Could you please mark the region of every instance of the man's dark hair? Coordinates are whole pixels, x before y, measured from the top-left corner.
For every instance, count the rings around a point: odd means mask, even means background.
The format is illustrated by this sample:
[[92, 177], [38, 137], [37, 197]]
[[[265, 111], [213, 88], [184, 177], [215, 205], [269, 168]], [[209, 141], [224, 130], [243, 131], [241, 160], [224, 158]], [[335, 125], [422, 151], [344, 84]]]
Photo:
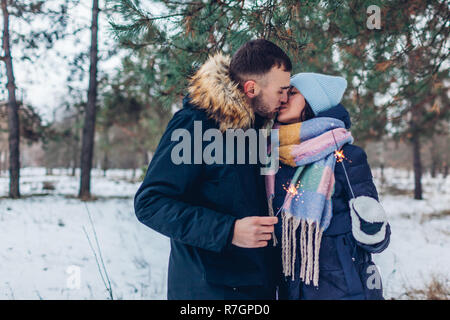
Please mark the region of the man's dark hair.
[[275, 66], [276, 66], [290, 72], [292, 68], [291, 60], [283, 50], [275, 44], [265, 39], [255, 39], [247, 42], [240, 47], [233, 56], [230, 63], [230, 78], [241, 85], [244, 80], [243, 76], [248, 75], [263, 75], [267, 73]]

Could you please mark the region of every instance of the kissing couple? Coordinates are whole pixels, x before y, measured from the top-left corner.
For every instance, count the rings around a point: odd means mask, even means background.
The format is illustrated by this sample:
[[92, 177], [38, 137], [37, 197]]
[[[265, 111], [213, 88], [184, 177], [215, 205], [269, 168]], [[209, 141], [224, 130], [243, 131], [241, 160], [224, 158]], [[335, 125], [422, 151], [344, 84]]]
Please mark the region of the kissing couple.
[[[210, 57], [190, 79], [182, 108], [173, 115], [148, 167], [145, 178], [134, 197], [135, 214], [140, 222], [170, 238], [171, 247], [168, 270], [167, 299], [231, 300], [312, 299], [383, 299], [381, 278], [371, 254], [383, 251], [389, 245], [390, 229], [385, 216], [376, 213], [368, 206], [356, 211], [351, 209], [352, 199], [359, 197], [379, 201], [365, 151], [354, 144], [350, 129], [350, 115], [340, 102], [348, 85], [343, 77], [314, 73], [299, 73], [292, 75], [292, 61], [281, 48], [268, 40], [259, 39], [246, 42], [231, 57], [218, 53]], [[276, 143], [279, 168], [267, 175], [261, 175], [262, 164], [248, 161], [205, 163], [173, 163], [173, 151], [179, 142], [172, 138], [175, 130], [184, 129], [193, 135], [196, 121], [201, 121], [203, 130], [218, 129], [225, 141], [231, 137], [224, 133], [231, 129], [278, 129], [267, 139]], [[247, 140], [245, 161], [249, 159], [251, 146]], [[220, 151], [225, 159], [228, 152], [240, 151], [224, 149]], [[200, 151], [192, 147], [190, 154], [204, 151], [205, 142]]]

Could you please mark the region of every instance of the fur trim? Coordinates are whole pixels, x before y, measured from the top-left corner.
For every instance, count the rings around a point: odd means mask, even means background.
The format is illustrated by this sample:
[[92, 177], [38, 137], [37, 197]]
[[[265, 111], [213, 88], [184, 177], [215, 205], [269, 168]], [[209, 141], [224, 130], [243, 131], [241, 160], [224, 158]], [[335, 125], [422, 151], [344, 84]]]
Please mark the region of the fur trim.
[[[384, 240], [386, 232], [387, 218], [385, 211], [379, 202], [375, 199], [365, 196], [360, 196], [349, 201], [352, 226], [352, 232], [355, 239], [360, 242], [369, 245], [373, 245], [379, 243]], [[362, 231], [360, 219], [362, 219], [370, 223], [381, 222], [383, 223], [381, 229], [376, 233], [372, 235], [367, 234]]]
[[238, 87], [238, 86], [229, 76], [230, 57], [222, 54], [218, 53], [207, 60], [190, 80], [190, 84], [188, 90], [193, 104], [206, 111], [209, 118], [214, 120], [219, 124], [221, 132], [225, 132], [228, 129], [247, 129], [253, 127], [255, 117], [253, 109], [249, 104], [245, 95]]

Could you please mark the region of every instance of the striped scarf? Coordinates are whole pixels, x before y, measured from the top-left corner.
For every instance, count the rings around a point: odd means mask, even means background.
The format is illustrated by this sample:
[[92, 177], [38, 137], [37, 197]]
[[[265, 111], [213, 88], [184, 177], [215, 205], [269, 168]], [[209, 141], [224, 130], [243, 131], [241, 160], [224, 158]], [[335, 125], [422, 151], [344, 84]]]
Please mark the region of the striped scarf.
[[[282, 220], [282, 250], [283, 272], [285, 276], [291, 275], [294, 281], [294, 271], [296, 247], [296, 231], [299, 225], [301, 229], [299, 243], [301, 256], [300, 279], [308, 285], [312, 281], [314, 286], [318, 286], [319, 270], [319, 253], [322, 234], [329, 226], [332, 216], [332, 210], [331, 197], [334, 191], [334, 170], [336, 162], [335, 151], [347, 143], [353, 143], [353, 138], [350, 132], [346, 130], [343, 122], [335, 118], [320, 117], [302, 122], [286, 125], [275, 124], [274, 129], [278, 129], [279, 145], [279, 158], [282, 163], [297, 168], [297, 169], [288, 186], [284, 187], [287, 192], [283, 205], [275, 215], [281, 212]], [[275, 175], [270, 173], [266, 178], [266, 189], [270, 213], [274, 215], [272, 205], [274, 195]]]

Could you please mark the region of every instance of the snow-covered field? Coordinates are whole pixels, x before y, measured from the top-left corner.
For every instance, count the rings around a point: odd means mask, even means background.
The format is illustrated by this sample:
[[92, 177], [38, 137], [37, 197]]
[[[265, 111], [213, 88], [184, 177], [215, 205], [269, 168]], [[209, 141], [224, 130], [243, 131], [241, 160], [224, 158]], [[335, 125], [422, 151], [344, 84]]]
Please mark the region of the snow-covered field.
[[[383, 252], [374, 256], [374, 261], [378, 264], [383, 280], [385, 298], [406, 299], [406, 292], [415, 289], [424, 289], [434, 277], [442, 283], [448, 290], [450, 283], [450, 176], [445, 179], [440, 175], [435, 178], [425, 175], [422, 181], [424, 192], [424, 200], [413, 200], [413, 194], [414, 186], [412, 173], [390, 169], [384, 171], [388, 187], [381, 185], [380, 172], [374, 170], [375, 182], [380, 193], [380, 200], [386, 211], [391, 225], [391, 242], [388, 248]], [[408, 193], [410, 194], [402, 195], [396, 195], [392, 193]], [[450, 298], [450, 292], [447, 291], [447, 297]]]
[[[7, 175], [0, 176], [0, 209], [0, 299], [108, 299], [109, 295], [100, 275], [96, 257], [102, 265], [89, 216], [92, 218], [104, 262], [111, 284], [114, 299], [166, 299], [167, 266], [170, 247], [168, 239], [141, 224], [134, 215], [133, 196], [140, 184], [132, 181], [131, 170], [110, 170], [105, 178], [100, 171], [93, 171], [92, 192], [99, 199], [89, 202], [83, 202], [75, 198], [78, 191], [79, 176], [71, 177], [66, 170], [54, 170], [53, 175], [46, 176], [43, 168], [26, 168], [21, 171], [21, 191], [23, 198], [19, 200], [7, 199], [8, 179]], [[450, 280], [450, 187], [450, 177], [444, 179], [440, 176], [433, 179], [426, 175], [423, 180], [425, 200], [417, 201], [407, 194], [413, 189], [413, 175], [400, 170], [386, 169], [387, 182], [382, 186], [378, 171], [374, 169], [375, 181], [381, 194], [380, 198], [389, 216], [392, 232], [391, 243], [388, 249], [374, 258], [380, 269], [386, 298], [407, 299], [407, 290], [424, 288], [434, 275], [448, 284]], [[56, 189], [48, 190], [43, 187], [52, 183]]]
[[[133, 197], [140, 183], [130, 183], [131, 171], [110, 170], [105, 178], [101, 172], [94, 171], [92, 183], [92, 193], [100, 199], [89, 202], [83, 202], [75, 198], [78, 191], [79, 177], [69, 177], [65, 170], [57, 171], [51, 176], [45, 176], [45, 170], [38, 168], [27, 168], [21, 171], [21, 191], [23, 200], [0, 199], [0, 299], [107, 299], [109, 295], [100, 275], [94, 254], [83, 228], [84, 227], [100, 261], [95, 239], [89, 218], [88, 210], [92, 219], [98, 239], [103, 259], [111, 284], [114, 299], [165, 299], [166, 291], [167, 268], [170, 246], [168, 239], [143, 225], [135, 217], [133, 205]], [[1, 176], [0, 181], [0, 196], [7, 195], [8, 181], [7, 176]], [[44, 181], [54, 181], [55, 191], [43, 190]]]

